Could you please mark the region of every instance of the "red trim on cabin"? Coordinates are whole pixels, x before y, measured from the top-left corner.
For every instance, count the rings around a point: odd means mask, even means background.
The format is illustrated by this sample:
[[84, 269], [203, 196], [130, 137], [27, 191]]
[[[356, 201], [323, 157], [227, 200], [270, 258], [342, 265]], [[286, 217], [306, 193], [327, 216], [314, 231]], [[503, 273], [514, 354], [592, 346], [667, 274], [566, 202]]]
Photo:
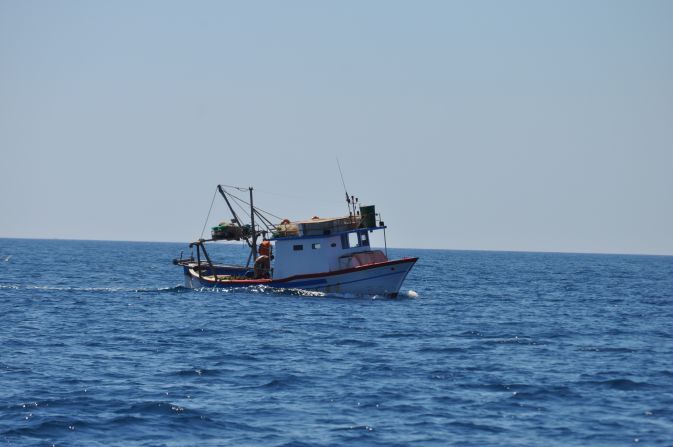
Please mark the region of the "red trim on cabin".
[[420, 258], [416, 257], [407, 257], [401, 259], [377, 263], [367, 264], [347, 269], [320, 273], [304, 274], [291, 276], [286, 278], [276, 279], [271, 279], [267, 278], [263, 279], [239, 280], [222, 280], [218, 281], [207, 279], [205, 277], [199, 278], [198, 275], [193, 276], [201, 281], [213, 284], [248, 284], [250, 285], [274, 283], [280, 283], [303, 279], [332, 276], [366, 270], [374, 268], [383, 267], [406, 263], [414, 263]]

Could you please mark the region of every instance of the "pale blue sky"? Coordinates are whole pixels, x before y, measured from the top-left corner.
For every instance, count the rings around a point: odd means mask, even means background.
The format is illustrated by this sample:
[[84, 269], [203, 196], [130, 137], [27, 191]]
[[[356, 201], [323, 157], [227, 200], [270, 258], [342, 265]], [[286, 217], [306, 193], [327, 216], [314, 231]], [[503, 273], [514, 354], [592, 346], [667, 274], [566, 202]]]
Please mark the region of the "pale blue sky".
[[[336, 215], [346, 210], [335, 158], [340, 157], [349, 190], [368, 203], [375, 203], [389, 226], [389, 245], [403, 247], [673, 254], [673, 1], [405, 1], [298, 2], [38, 1], [0, 1], [0, 237], [186, 241], [199, 235], [216, 183], [257, 186], [256, 201], [264, 208], [287, 218]], [[225, 215], [219, 204], [212, 223]]]

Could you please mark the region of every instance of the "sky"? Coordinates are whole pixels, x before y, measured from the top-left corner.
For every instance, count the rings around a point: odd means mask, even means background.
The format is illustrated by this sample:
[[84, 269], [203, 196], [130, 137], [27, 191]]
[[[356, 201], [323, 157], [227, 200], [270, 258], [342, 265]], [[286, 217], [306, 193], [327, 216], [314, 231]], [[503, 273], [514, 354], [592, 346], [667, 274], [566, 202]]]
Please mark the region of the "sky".
[[[276, 215], [292, 219], [342, 215], [347, 210], [337, 164], [339, 158], [348, 190], [364, 204], [375, 204], [387, 225], [388, 246], [450, 249], [673, 254], [673, 2], [667, 1], [324, 1], [0, 1], [0, 237], [159, 241], [190, 241], [200, 235], [217, 183], [256, 187], [255, 203]], [[209, 224], [228, 218], [223, 201], [217, 200]]]

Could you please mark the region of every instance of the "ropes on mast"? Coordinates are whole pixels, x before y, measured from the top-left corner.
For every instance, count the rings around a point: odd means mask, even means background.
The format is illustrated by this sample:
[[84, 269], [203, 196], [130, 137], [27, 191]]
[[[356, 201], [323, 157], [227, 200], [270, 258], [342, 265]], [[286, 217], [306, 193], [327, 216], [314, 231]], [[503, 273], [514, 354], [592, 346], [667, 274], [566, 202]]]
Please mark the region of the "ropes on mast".
[[[225, 188], [230, 189], [234, 189], [241, 192], [246, 192], [250, 189], [228, 185], [218, 185], [218, 190], [224, 195], [225, 201], [228, 197], [238, 209], [246, 215], [248, 215], [251, 211], [245, 207], [250, 207], [250, 203], [227, 190]], [[256, 206], [252, 206], [252, 211], [262, 224], [266, 228], [267, 232], [273, 232], [276, 226], [271, 220], [270, 218], [274, 218], [280, 221], [284, 219], [260, 208]], [[230, 210], [238, 224], [242, 225], [232, 207]], [[211, 212], [210, 210], [202, 233], [205, 232], [205, 228]], [[212, 202], [211, 204], [211, 211], [212, 209]]]
[[343, 176], [343, 175], [338, 157], [336, 159], [338, 166], [339, 171], [347, 202], [347, 206], [349, 211], [349, 215], [354, 215], [354, 209], [352, 213], [351, 208], [351, 198], [348, 193], [347, 190]]
[[222, 188], [227, 188], [236, 189], [241, 192], [245, 192], [248, 191], [248, 188], [241, 187], [229, 185], [225, 185], [222, 184], [218, 185], [224, 187]]
[[[265, 214], [275, 218], [279, 220], [280, 220], [284, 219], [271, 213], [256, 206], [254, 208], [256, 211], [261, 212]], [[230, 197], [244, 204], [249, 206], [250, 205], [247, 201], [236, 196], [230, 193], [227, 193], [229, 197]]]
[[248, 211], [239, 203], [240, 199], [233, 195], [229, 194], [229, 197], [233, 199], [234, 199], [234, 204], [235, 204], [240, 208], [243, 213], [247, 213]]
[[217, 192], [217, 188], [216, 188], [213, 195], [210, 206], [209, 211], [204, 223], [200, 237], [202, 240], [204, 232], [211, 214]]

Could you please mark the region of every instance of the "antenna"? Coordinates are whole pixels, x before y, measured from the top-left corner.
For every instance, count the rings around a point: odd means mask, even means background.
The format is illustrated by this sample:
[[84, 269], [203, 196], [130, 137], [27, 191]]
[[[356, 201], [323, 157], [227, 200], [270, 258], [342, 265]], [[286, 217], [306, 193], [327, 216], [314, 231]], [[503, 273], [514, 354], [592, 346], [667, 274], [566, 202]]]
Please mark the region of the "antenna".
[[336, 159], [337, 162], [340, 175], [346, 198], [346, 199], [348, 206], [349, 214], [351, 214], [351, 210], [350, 206], [351, 202], [351, 199], [347, 191], [347, 190], [343, 176], [342, 170], [340, 164], [338, 157]]

